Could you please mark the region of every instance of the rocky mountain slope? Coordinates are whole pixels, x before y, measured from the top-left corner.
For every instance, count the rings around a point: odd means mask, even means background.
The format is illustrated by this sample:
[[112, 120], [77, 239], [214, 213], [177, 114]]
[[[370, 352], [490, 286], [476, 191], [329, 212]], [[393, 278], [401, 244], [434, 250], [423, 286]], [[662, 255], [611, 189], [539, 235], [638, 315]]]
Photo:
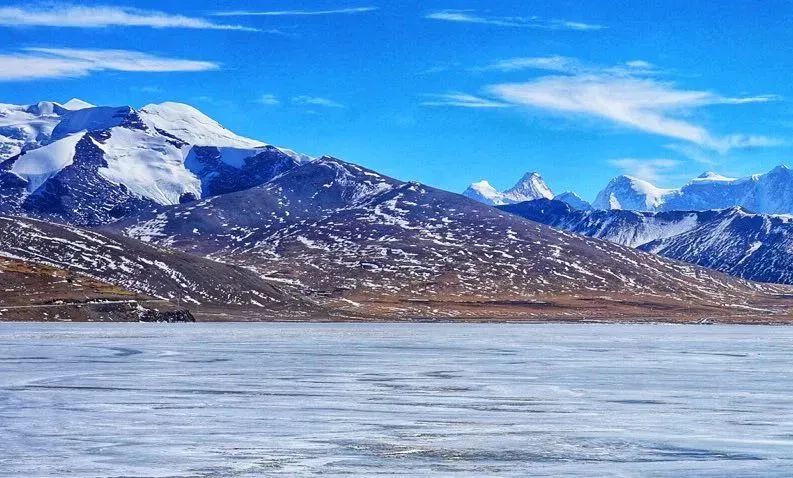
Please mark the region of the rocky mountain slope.
[[314, 307], [298, 296], [246, 269], [171, 250], [163, 250], [130, 238], [35, 220], [0, 217], [0, 256], [48, 265], [94, 278], [126, 290], [183, 305], [197, 312], [219, 307], [250, 310], [263, 315], [276, 313], [284, 314], [291, 309], [295, 309], [294, 315], [313, 313]]
[[605, 240], [710, 268], [736, 276], [757, 281], [793, 284], [793, 217], [789, 216], [752, 214], [741, 208], [704, 211], [641, 212], [617, 210], [578, 211], [559, 201], [537, 200], [514, 205], [501, 206], [502, 210], [564, 230]]
[[757, 174], [743, 178], [728, 178], [712, 172], [707, 172], [694, 179], [679, 189], [664, 189], [658, 188], [646, 181], [627, 176], [621, 176], [614, 179], [598, 195], [592, 206], [597, 209], [624, 209], [646, 211], [704, 210], [740, 207], [756, 213], [779, 214], [793, 213], [793, 172], [783, 164], [764, 174]]
[[33, 262], [0, 257], [0, 320], [91, 321], [192, 321], [194, 317], [186, 310], [167, 302], [129, 291], [85, 275]]
[[30, 106], [0, 105], [0, 194], [0, 213], [25, 215], [81, 225], [95, 225], [111, 222], [132, 212], [158, 205], [169, 205], [248, 188], [266, 181], [308, 158], [299, 154], [236, 135], [192, 107], [177, 103], [149, 105], [137, 110], [131, 107], [96, 107], [75, 101], [63, 106], [56, 103], [41, 103]]
[[[74, 100], [66, 104], [42, 103], [33, 106], [0, 108], [0, 141], [7, 157], [0, 164], [0, 212], [48, 220], [0, 217], [0, 256], [77, 273], [147, 296], [184, 305], [208, 318], [307, 318], [394, 319], [437, 318], [503, 319], [679, 317], [774, 314], [784, 310], [787, 288], [752, 283], [609, 243], [561, 232], [498, 210], [471, 199], [416, 183], [406, 183], [331, 157], [315, 159], [236, 135], [188, 105], [166, 103], [139, 108], [94, 106]], [[537, 173], [531, 173], [495, 199], [506, 203], [553, 195]], [[584, 209], [588, 205], [573, 194], [564, 194], [565, 202]], [[98, 226], [93, 231], [54, 222]]]
[[633, 316], [688, 314], [713, 314], [728, 307], [733, 314], [773, 299], [780, 289], [733, 279], [721, 274], [624, 247], [555, 230], [484, 205], [471, 199], [416, 183], [405, 183], [333, 158], [325, 157], [300, 165], [260, 186], [191, 203], [139, 213], [106, 227], [149, 242], [252, 267], [256, 272], [298, 282], [329, 306], [346, 310], [350, 315], [400, 317], [490, 317], [495, 318]]

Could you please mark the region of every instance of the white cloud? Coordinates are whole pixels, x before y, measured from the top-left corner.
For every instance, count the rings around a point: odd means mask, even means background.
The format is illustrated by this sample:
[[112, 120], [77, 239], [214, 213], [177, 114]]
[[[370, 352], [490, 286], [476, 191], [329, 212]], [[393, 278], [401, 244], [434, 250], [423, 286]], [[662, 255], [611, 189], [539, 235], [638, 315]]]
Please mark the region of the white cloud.
[[586, 73], [599, 74], [609, 74], [617, 76], [655, 75], [662, 72], [652, 64], [643, 60], [635, 60], [608, 67], [597, 65], [586, 64], [575, 58], [555, 55], [543, 57], [514, 57], [498, 61], [486, 66], [477, 69], [481, 71], [496, 71], [509, 72], [525, 70], [539, 70], [570, 74], [582, 74]]
[[606, 28], [601, 25], [591, 24], [566, 20], [549, 19], [545, 19], [535, 16], [526, 17], [518, 16], [492, 16], [482, 15], [473, 10], [458, 10], [449, 9], [445, 10], [435, 11], [424, 16], [429, 19], [453, 22], [485, 24], [498, 26], [532, 28], [554, 30], [576, 30], [580, 31], [595, 30]]
[[378, 7], [355, 7], [351, 8], [347, 8], [327, 10], [292, 10], [270, 11], [247, 11], [243, 10], [235, 11], [223, 11], [213, 13], [214, 16], [311, 16], [322, 15], [345, 14], [353, 14], [364, 13], [378, 10]]
[[508, 104], [468, 94], [456, 92], [434, 95], [429, 95], [432, 99], [421, 103], [425, 106], [450, 106], [472, 108], [500, 108], [511, 106]]
[[82, 77], [97, 71], [154, 72], [193, 72], [219, 69], [219, 65], [212, 62], [161, 57], [136, 51], [58, 48], [28, 48], [20, 52], [9, 54], [0, 54], [0, 81], [12, 81], [51, 78]]
[[86, 28], [101, 28], [115, 26], [130, 26], [160, 28], [179, 28], [225, 30], [258, 31], [257, 29], [238, 25], [218, 24], [204, 19], [169, 13], [127, 7], [111, 6], [85, 6], [56, 2], [32, 6], [12, 6], [0, 7], [0, 26], [14, 27], [25, 26], [73, 27]]
[[658, 81], [651, 78], [615, 74], [607, 70], [598, 73], [588, 70], [583, 73], [574, 72], [569, 75], [554, 75], [541, 77], [524, 83], [508, 83], [491, 85], [485, 89], [498, 101], [565, 114], [580, 115], [605, 119], [617, 124], [650, 133], [687, 141], [723, 153], [735, 148], [776, 145], [778, 141], [762, 136], [739, 135], [717, 136], [688, 118], [690, 112], [703, 106], [719, 104], [739, 104], [773, 100], [770, 96], [739, 98], [724, 97], [708, 91], [686, 90], [678, 88], [673, 83]]
[[530, 69], [570, 73], [580, 71], [584, 68], [578, 59], [561, 56], [549, 56], [547, 57], [518, 57], [501, 60], [479, 69], [509, 72]]
[[276, 95], [272, 94], [264, 94], [258, 99], [258, 103], [270, 106], [280, 105], [280, 101], [279, 99]]
[[642, 159], [632, 158], [622, 158], [610, 160], [609, 163], [622, 171], [622, 173], [653, 183], [665, 180], [666, 176], [671, 173], [675, 173], [681, 164], [679, 161], [673, 159], [661, 158]]
[[301, 96], [294, 96], [291, 100], [294, 104], [303, 105], [318, 106], [330, 108], [343, 108], [343, 105], [335, 101], [325, 98], [313, 96], [299, 95]]

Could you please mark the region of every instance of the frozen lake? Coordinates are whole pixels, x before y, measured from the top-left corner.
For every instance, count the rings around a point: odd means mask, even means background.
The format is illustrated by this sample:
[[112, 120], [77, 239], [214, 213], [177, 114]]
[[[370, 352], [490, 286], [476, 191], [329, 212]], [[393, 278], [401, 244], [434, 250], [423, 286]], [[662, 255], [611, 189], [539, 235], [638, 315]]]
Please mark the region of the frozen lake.
[[793, 476], [793, 327], [725, 326], [364, 324], [36, 324], [0, 323], [0, 476], [97, 476], [220, 477], [332, 475], [371, 476], [553, 476], [656, 477]]

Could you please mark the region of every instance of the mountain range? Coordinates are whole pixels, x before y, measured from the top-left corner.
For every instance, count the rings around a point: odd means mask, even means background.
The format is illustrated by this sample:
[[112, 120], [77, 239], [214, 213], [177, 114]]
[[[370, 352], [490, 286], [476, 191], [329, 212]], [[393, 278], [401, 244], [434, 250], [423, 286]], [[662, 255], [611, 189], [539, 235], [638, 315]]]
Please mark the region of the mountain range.
[[[74, 99], [62, 105], [48, 102], [25, 106], [4, 105], [0, 111], [0, 150], [5, 151], [0, 168], [0, 213], [16, 216], [0, 219], [0, 256], [91, 278], [139, 297], [134, 301], [159, 300], [189, 310], [199, 318], [492, 319], [535, 320], [553, 318], [566, 320], [664, 317], [669, 321], [708, 317], [783, 317], [787, 312], [787, 287], [739, 280], [714, 271], [608, 242], [571, 234], [499, 210], [467, 197], [413, 182], [404, 182], [329, 156], [314, 158], [236, 135], [190, 106], [171, 102], [137, 108], [93, 106]], [[490, 198], [507, 203], [554, 196], [537, 173], [529, 173], [511, 189]], [[581, 199], [571, 194], [564, 194], [565, 205]]]
[[[756, 213], [767, 214], [793, 214], [793, 170], [784, 165], [779, 165], [766, 173], [740, 178], [730, 178], [714, 172], [705, 172], [679, 188], [671, 189], [660, 188], [645, 180], [625, 175], [615, 177], [597, 195], [590, 208], [603, 210], [626, 210], [656, 212], [661, 211], [699, 211], [737, 207]], [[519, 187], [526, 179], [527, 175], [514, 187], [502, 193], [497, 192], [487, 181], [472, 184], [463, 194], [486, 204], [497, 205], [513, 204], [534, 199], [556, 199], [567, 203], [575, 209], [586, 210], [591, 206], [574, 193], [568, 192], [554, 197], [537, 172], [529, 174], [541, 184], [541, 188], [527, 189], [524, 195]], [[536, 193], [539, 189], [546, 193]]]
[[585, 211], [575, 210], [563, 202], [551, 200], [535, 200], [513, 205], [500, 206], [501, 209], [525, 218], [578, 234], [605, 240], [671, 258], [697, 264], [736, 276], [757, 281], [793, 284], [793, 217], [786, 215], [753, 214], [738, 206], [721, 210], [648, 212], [617, 210], [599, 210]]

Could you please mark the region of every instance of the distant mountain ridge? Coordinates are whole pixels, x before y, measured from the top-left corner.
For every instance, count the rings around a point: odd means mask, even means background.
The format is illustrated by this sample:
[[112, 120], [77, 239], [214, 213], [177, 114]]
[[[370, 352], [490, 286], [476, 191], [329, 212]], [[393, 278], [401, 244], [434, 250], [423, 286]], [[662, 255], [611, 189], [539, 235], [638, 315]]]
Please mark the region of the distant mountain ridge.
[[597, 209], [624, 209], [642, 211], [708, 210], [740, 207], [756, 213], [777, 214], [793, 213], [793, 171], [785, 165], [780, 165], [763, 174], [757, 174], [742, 178], [729, 178], [713, 172], [705, 172], [679, 189], [666, 189], [658, 188], [646, 181], [628, 176], [620, 176], [611, 181], [598, 195], [592, 205]]
[[787, 284], [793, 284], [793, 218], [787, 215], [764, 215], [751, 213], [739, 207], [718, 210], [646, 212], [619, 210], [578, 211], [559, 201], [535, 200], [514, 205], [499, 206], [503, 210], [528, 219], [578, 234], [605, 240], [671, 258], [696, 264], [750, 280]]
[[502, 192], [497, 191], [486, 179], [472, 184], [462, 193], [465, 196], [485, 204], [494, 205], [510, 204], [540, 198], [553, 198], [554, 196], [551, 190], [544, 181], [538, 172], [528, 172], [512, 187]]
[[779, 165], [766, 173], [740, 178], [727, 177], [711, 171], [703, 173], [680, 188], [660, 188], [645, 180], [633, 176], [623, 175], [615, 177], [597, 195], [591, 205], [573, 192], [567, 192], [554, 196], [538, 173], [528, 173], [512, 188], [500, 193], [485, 180], [470, 185], [462, 194], [485, 204], [497, 206], [517, 203], [538, 199], [556, 199], [567, 203], [574, 209], [625, 210], [655, 212], [666, 211], [700, 211], [738, 207], [760, 214], [793, 214], [793, 170], [784, 165]]

